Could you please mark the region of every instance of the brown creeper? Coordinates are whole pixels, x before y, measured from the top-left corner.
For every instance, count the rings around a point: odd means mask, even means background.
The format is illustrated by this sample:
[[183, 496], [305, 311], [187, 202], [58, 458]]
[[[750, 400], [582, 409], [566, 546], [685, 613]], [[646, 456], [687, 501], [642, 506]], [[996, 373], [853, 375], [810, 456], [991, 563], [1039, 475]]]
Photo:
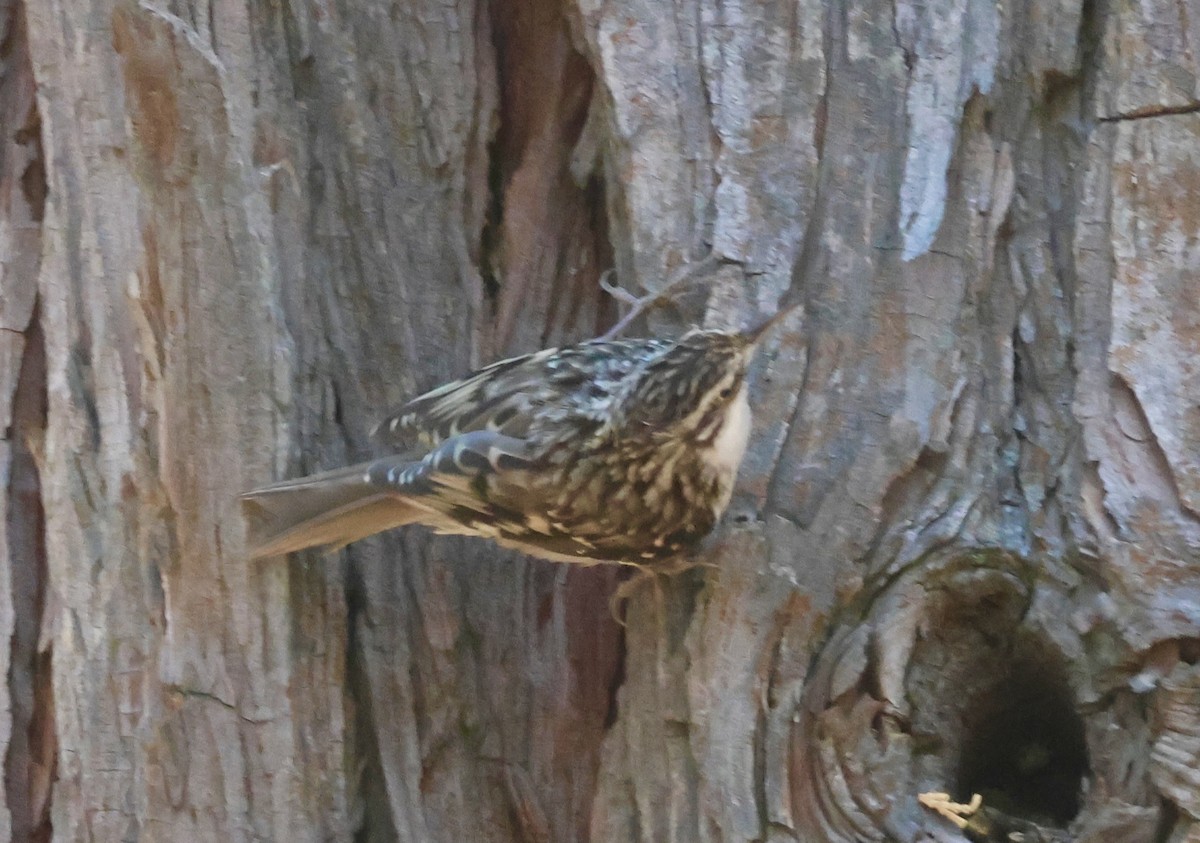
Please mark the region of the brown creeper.
[[402, 437], [418, 440], [421, 450], [260, 488], [242, 496], [251, 555], [258, 558], [318, 546], [334, 548], [392, 527], [420, 523], [444, 534], [481, 536], [536, 556], [560, 561], [644, 564], [667, 558], [700, 540], [711, 530], [728, 504], [751, 426], [745, 375], [759, 339], [783, 312], [757, 329], [735, 333], [697, 329], [674, 341], [652, 339], [600, 340], [505, 360], [413, 399], [376, 429], [376, 435], [393, 444]]

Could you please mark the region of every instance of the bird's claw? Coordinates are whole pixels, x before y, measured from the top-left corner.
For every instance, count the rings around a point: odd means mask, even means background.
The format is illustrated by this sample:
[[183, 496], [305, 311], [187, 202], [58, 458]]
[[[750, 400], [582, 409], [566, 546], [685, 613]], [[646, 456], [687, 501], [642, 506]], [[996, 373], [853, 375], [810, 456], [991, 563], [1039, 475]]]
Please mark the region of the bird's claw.
[[624, 580], [620, 583], [609, 598], [609, 609], [611, 617], [622, 627], [627, 626], [621, 614], [623, 604], [634, 592], [650, 578], [656, 575], [655, 571], [635, 565], [637, 569], [632, 577]]
[[[626, 625], [620, 613], [623, 603], [647, 581], [654, 581], [657, 587], [658, 577], [673, 577], [697, 567], [708, 568], [718, 567], [715, 563], [695, 560], [686, 556], [672, 561], [668, 560], [667, 564], [657, 563], [654, 568], [630, 563], [624, 563], [636, 569], [634, 575], [621, 582], [609, 598], [610, 613], [614, 620], [622, 626]], [[658, 595], [661, 601], [662, 594], [659, 590]]]

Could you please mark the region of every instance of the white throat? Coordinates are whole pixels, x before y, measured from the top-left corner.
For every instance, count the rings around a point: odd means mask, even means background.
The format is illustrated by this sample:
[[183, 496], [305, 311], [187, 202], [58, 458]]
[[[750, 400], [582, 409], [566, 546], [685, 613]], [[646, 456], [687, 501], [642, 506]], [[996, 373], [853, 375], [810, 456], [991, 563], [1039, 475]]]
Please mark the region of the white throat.
[[710, 460], [714, 466], [732, 473], [736, 472], [744, 456], [748, 442], [751, 425], [751, 413], [748, 401], [746, 387], [743, 383], [737, 395], [728, 406], [724, 423], [711, 445]]

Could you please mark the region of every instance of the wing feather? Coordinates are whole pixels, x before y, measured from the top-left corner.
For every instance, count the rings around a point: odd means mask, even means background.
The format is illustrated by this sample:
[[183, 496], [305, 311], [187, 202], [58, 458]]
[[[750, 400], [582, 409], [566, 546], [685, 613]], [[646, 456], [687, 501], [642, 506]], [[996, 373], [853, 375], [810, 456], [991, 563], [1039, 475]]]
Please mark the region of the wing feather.
[[634, 340], [595, 341], [560, 349], [549, 349], [496, 362], [460, 380], [443, 385], [409, 401], [375, 428], [374, 437], [389, 444], [403, 443], [414, 438], [428, 446], [434, 446], [460, 435], [481, 430], [490, 430], [519, 439], [528, 431], [532, 413], [538, 406], [565, 406], [590, 381], [612, 384], [627, 376], [647, 359], [670, 345], [662, 340], [638, 339]]
[[[534, 467], [527, 443], [491, 430], [481, 430], [459, 435], [445, 441], [418, 462], [399, 463], [386, 459], [377, 461], [369, 466], [367, 472], [370, 484], [404, 496], [420, 498], [445, 494], [447, 488], [465, 489], [497, 473], [518, 471]], [[473, 493], [477, 498], [486, 499], [486, 495]]]

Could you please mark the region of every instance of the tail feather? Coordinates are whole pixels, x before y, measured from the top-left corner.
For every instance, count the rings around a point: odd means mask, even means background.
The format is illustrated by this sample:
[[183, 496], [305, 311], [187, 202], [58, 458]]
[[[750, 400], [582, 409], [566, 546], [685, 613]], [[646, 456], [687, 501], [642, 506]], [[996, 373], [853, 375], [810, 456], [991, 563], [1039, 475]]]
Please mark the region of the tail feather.
[[412, 501], [381, 490], [366, 480], [368, 464], [359, 465], [283, 482], [248, 492], [241, 497], [247, 529], [248, 552], [252, 559], [280, 555], [314, 547], [331, 550], [378, 532], [419, 521], [425, 511]]

